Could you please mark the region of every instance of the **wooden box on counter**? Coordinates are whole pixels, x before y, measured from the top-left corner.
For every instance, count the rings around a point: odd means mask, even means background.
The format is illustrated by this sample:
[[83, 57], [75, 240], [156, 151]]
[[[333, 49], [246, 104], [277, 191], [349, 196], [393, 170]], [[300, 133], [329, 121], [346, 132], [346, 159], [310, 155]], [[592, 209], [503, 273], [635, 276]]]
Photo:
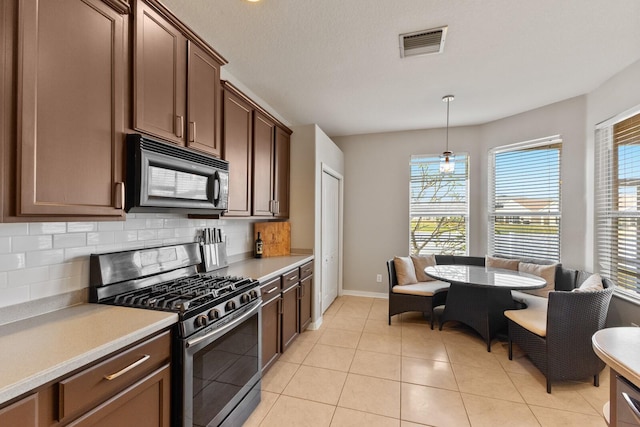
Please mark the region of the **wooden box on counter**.
[[263, 257], [269, 257], [290, 255], [291, 240], [290, 223], [288, 222], [258, 222], [254, 224], [254, 242], [257, 237], [259, 231], [261, 234], [261, 238], [263, 241]]

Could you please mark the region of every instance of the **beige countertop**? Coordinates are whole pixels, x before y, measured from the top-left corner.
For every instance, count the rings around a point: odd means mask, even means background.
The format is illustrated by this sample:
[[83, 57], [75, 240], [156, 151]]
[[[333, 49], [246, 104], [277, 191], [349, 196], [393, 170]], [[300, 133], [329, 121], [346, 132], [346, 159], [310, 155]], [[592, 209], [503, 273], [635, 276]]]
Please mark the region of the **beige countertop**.
[[177, 314], [157, 311], [93, 304], [81, 304], [38, 316], [0, 326], [0, 404], [65, 375], [70, 372], [176, 323], [178, 318]]
[[294, 255], [274, 257], [270, 257], [258, 259], [249, 259], [234, 263], [229, 265], [228, 269], [226, 274], [237, 276], [249, 277], [257, 280], [263, 282], [291, 270], [304, 264], [309, 261], [313, 260], [314, 256], [309, 253], [304, 255]]
[[640, 347], [640, 328], [636, 327], [617, 327], [603, 329], [595, 333], [592, 338], [592, 343], [594, 351], [604, 362], [621, 375], [638, 387], [640, 387], [640, 354], [637, 352]]

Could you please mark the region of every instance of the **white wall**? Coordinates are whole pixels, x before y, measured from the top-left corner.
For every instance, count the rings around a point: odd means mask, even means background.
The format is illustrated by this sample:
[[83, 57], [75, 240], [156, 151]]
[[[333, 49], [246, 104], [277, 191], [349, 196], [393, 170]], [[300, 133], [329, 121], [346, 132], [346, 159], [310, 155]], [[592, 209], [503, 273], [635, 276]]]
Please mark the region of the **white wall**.
[[314, 291], [312, 319], [315, 324], [321, 316], [321, 300], [319, 293], [322, 279], [321, 238], [321, 190], [322, 168], [323, 164], [344, 177], [345, 166], [343, 153], [333, 141], [315, 124], [302, 126], [293, 127], [291, 150], [291, 196], [290, 215], [292, 248], [307, 249], [312, 249], [315, 256], [314, 261]]

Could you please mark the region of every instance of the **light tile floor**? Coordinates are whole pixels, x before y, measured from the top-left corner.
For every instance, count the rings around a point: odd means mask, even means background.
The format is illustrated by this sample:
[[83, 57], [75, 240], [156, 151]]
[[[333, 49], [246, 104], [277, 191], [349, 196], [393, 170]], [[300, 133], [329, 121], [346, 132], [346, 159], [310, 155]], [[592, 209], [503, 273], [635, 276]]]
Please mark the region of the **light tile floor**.
[[609, 372], [607, 367], [601, 374], [600, 387], [594, 387], [590, 381], [554, 383], [552, 395], [546, 393], [545, 378], [518, 349], [514, 348], [514, 361], [508, 361], [506, 342], [494, 340], [490, 354], [479, 336], [464, 326], [448, 323], [442, 331], [430, 330], [428, 322], [418, 313], [407, 313], [393, 317], [391, 326], [387, 325], [388, 302], [382, 299], [344, 296], [337, 299], [326, 312], [320, 330], [303, 332], [291, 347], [264, 376], [262, 382], [262, 401], [244, 426], [372, 426], [406, 427], [427, 426], [545, 426], [606, 426], [601, 413], [609, 393]]

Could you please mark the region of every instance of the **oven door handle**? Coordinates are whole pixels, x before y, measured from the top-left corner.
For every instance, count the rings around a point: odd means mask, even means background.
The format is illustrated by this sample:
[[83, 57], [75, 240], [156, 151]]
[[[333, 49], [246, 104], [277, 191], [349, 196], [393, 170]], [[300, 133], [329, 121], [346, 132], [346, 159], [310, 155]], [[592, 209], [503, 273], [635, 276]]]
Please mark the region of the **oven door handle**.
[[257, 301], [253, 303], [254, 307], [243, 314], [241, 316], [220, 328], [214, 330], [202, 336], [186, 340], [185, 344], [187, 348], [193, 347], [199, 343], [208, 339], [215, 335], [221, 335], [225, 333], [237, 325], [255, 314], [256, 310], [260, 308], [261, 300], [257, 300]]

